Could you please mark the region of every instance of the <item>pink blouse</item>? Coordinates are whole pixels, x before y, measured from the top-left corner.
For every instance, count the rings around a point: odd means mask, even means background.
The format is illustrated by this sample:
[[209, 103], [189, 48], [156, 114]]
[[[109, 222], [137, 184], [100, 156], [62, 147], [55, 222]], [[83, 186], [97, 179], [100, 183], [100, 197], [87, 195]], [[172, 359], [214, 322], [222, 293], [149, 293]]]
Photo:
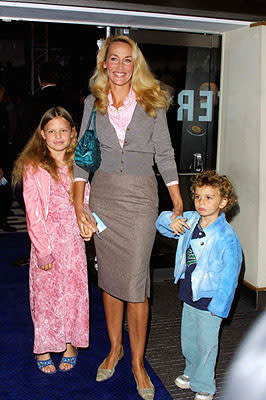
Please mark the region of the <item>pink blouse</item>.
[[110, 92], [108, 96], [108, 102], [109, 102], [107, 110], [109, 119], [115, 130], [121, 147], [123, 147], [124, 141], [125, 139], [126, 129], [129, 124], [131, 120], [137, 103], [135, 94], [132, 88], [131, 88], [125, 100], [123, 105], [117, 109], [113, 106], [113, 102], [112, 93]]

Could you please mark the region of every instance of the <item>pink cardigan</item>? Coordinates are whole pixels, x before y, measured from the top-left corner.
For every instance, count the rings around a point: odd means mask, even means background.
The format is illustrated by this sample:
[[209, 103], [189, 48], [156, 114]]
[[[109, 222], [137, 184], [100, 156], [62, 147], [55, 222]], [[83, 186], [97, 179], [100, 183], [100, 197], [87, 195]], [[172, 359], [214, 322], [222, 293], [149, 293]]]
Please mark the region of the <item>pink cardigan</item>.
[[[48, 216], [50, 193], [50, 184], [52, 177], [46, 170], [40, 167], [35, 172], [31, 166], [25, 170], [23, 181], [23, 194], [26, 210], [26, 215], [27, 227], [31, 242], [36, 251], [39, 266], [47, 264], [54, 261], [52, 254], [48, 235], [46, 229], [46, 221]], [[84, 203], [88, 203], [89, 195], [89, 184], [86, 184], [84, 198]]]

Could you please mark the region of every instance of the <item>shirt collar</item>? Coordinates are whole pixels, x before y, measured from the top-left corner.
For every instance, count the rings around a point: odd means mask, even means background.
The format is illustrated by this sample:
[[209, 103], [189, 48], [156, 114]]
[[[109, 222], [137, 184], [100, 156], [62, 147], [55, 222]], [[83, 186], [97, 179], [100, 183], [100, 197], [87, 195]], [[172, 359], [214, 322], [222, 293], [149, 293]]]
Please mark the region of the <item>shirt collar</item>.
[[[132, 105], [133, 102], [136, 102], [136, 96], [134, 91], [132, 87], [131, 87], [127, 96], [124, 101], [123, 105], [120, 108], [119, 106], [119, 110], [121, 110], [128, 107]], [[116, 109], [113, 105], [113, 100], [111, 90], [108, 95], [108, 99], [109, 107], [112, 109]]]
[[209, 235], [216, 231], [217, 227], [217, 226], [221, 225], [226, 222], [225, 214], [222, 211], [221, 213], [217, 219], [211, 224], [208, 226], [204, 228], [204, 233]]

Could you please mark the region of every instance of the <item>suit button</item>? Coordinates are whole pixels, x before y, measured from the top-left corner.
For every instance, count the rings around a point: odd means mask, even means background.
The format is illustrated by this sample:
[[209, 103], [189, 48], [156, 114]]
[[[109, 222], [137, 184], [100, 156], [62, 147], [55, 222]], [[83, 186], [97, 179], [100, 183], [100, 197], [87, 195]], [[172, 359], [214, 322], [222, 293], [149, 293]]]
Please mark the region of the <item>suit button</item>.
[[121, 168], [120, 172], [122, 173], [123, 171]]
[[204, 244], [204, 242], [201, 242], [200, 245], [203, 246]]
[[125, 140], [124, 143], [127, 144], [127, 140]]
[[123, 162], [125, 161], [121, 160], [121, 164], [125, 163]]
[[121, 154], [124, 155], [124, 151], [122, 151]]
[[131, 129], [128, 127], [127, 130], [128, 131]]

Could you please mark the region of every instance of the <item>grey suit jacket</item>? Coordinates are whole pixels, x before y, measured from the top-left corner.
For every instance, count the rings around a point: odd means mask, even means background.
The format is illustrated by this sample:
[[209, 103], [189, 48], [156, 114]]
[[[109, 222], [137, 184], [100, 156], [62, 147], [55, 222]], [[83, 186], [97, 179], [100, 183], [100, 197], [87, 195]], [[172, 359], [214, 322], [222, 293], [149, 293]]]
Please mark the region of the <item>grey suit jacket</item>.
[[[165, 110], [159, 109], [156, 110], [157, 116], [156, 118], [149, 116], [141, 105], [137, 104], [131, 120], [128, 126], [123, 147], [121, 148], [116, 132], [109, 120], [107, 112], [104, 116], [97, 111], [96, 118], [96, 128], [97, 134], [100, 144], [102, 161], [101, 162], [100, 168], [106, 172], [124, 175], [128, 174], [142, 176], [150, 176], [154, 175], [153, 165], [155, 161], [166, 185], [170, 182], [178, 179], [178, 177], [174, 154], [168, 129]], [[87, 126], [89, 117], [94, 101], [94, 96], [90, 95], [85, 99], [83, 115], [80, 131], [79, 139], [84, 135]], [[74, 165], [74, 177], [88, 179], [88, 173], [76, 165]]]

